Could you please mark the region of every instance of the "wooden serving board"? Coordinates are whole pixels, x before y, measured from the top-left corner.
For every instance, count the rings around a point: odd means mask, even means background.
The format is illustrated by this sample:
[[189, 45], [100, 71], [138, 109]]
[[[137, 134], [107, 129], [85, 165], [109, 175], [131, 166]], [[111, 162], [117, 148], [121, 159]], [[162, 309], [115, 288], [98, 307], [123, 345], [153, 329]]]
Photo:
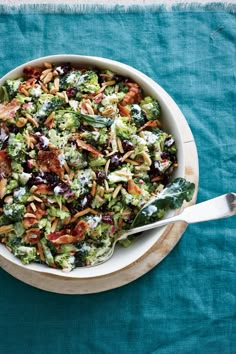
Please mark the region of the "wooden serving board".
[[[52, 292], [66, 294], [84, 294], [95, 293], [105, 291], [125, 285], [137, 279], [149, 271], [165, 258], [175, 246], [183, 234], [187, 226], [185, 223], [180, 222], [164, 228], [163, 234], [150, 250], [135, 262], [120, 270], [104, 276], [89, 278], [73, 278], [51, 275], [53, 274], [42, 273], [24, 268], [12, 263], [1, 256], [0, 257], [0, 266], [7, 272], [16, 278], [30, 285], [40, 289]], [[196, 202], [199, 176], [198, 175], [198, 157], [195, 143], [191, 135], [187, 134], [184, 145], [184, 151], [186, 163], [185, 172], [185, 178], [189, 181], [194, 182], [196, 186], [196, 191], [194, 197], [191, 202], [185, 204], [188, 206]]]

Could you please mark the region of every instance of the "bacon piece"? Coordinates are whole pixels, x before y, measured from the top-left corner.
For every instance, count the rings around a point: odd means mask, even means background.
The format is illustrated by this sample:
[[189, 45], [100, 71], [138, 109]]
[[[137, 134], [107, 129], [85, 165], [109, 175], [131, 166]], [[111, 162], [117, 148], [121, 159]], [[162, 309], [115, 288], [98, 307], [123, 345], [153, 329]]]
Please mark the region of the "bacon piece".
[[37, 162], [42, 172], [53, 172], [57, 174], [62, 180], [64, 176], [64, 171], [62, 165], [61, 165], [59, 160], [58, 157], [61, 153], [61, 151], [57, 149], [54, 149], [50, 151], [42, 151], [44, 150], [39, 151], [37, 159]]
[[92, 146], [88, 144], [87, 144], [83, 141], [79, 139], [76, 139], [76, 142], [79, 148], [80, 146], [81, 148], [90, 152], [96, 156], [104, 156], [101, 153]]
[[83, 240], [85, 236], [85, 233], [88, 227], [88, 224], [82, 220], [80, 220], [77, 224], [74, 229], [70, 230], [71, 229], [66, 229], [59, 231], [53, 232], [45, 237], [55, 245], [65, 244], [74, 243]]
[[39, 239], [40, 241], [41, 230], [38, 228], [31, 228], [26, 231], [26, 237], [25, 235], [26, 242], [27, 242], [33, 245], [38, 243]]
[[157, 127], [161, 128], [161, 123], [157, 120], [151, 120], [149, 121], [143, 125], [143, 126], [139, 128], [138, 132], [139, 132], [149, 127]]
[[126, 107], [122, 106], [121, 104], [117, 104], [117, 106], [119, 110], [119, 112], [121, 116], [130, 117], [130, 110]]
[[39, 79], [42, 73], [43, 69], [39, 67], [26, 66], [23, 70], [23, 72], [26, 76], [31, 77], [38, 79]]
[[53, 194], [52, 188], [51, 190], [50, 187], [47, 185], [43, 183], [38, 185], [37, 184], [37, 189], [35, 189], [34, 193], [37, 194], [49, 194], [49, 195]]
[[126, 106], [126, 105], [135, 103], [139, 102], [142, 98], [141, 94], [141, 90], [137, 83], [126, 83], [127, 86], [129, 86], [129, 90], [125, 96], [124, 97], [121, 103], [122, 106]]
[[11, 174], [12, 169], [11, 168], [11, 160], [9, 156], [8, 156], [6, 151], [5, 150], [1, 150], [0, 153], [0, 179], [7, 177]]
[[141, 194], [142, 192], [141, 190], [135, 183], [131, 178], [129, 181], [128, 179], [128, 193], [134, 195]]
[[9, 120], [7, 119], [12, 119], [15, 115], [17, 111], [21, 106], [21, 104], [14, 98], [11, 102], [7, 103], [3, 104], [5, 103], [0, 104], [0, 119], [4, 121]]
[[41, 220], [41, 218], [47, 214], [46, 210], [43, 209], [39, 203], [34, 203], [36, 208], [36, 210], [34, 211], [29, 203], [29, 206], [28, 204], [26, 210], [26, 214], [33, 214], [36, 216], [34, 217], [25, 217], [23, 220], [23, 226], [27, 229], [34, 225], [34, 224], [38, 223], [39, 220]]

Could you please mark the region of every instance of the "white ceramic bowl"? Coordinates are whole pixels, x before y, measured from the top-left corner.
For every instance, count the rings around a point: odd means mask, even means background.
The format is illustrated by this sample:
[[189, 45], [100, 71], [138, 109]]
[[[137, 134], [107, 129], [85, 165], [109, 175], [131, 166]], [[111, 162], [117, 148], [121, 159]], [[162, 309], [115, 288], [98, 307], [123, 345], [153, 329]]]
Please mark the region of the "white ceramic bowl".
[[[108, 68], [117, 73], [131, 78], [141, 86], [146, 94], [158, 99], [162, 110], [162, 117], [163, 129], [174, 135], [178, 150], [178, 167], [175, 172], [175, 177], [186, 177], [186, 165], [187, 143], [194, 140], [190, 129], [182, 113], [176, 104], [166, 91], [151, 79], [139, 71], [129, 66], [119, 62], [108, 59], [98, 57], [74, 55], [64, 55], [54, 55], [41, 58], [25, 63], [6, 74], [0, 81], [0, 85], [3, 85], [4, 81], [9, 78], [16, 78], [21, 76], [24, 67], [28, 65], [35, 66], [41, 66], [45, 61], [57, 64], [62, 63], [69, 62], [76, 65], [89, 66], [93, 66], [99, 68]], [[165, 227], [157, 230], [152, 230], [145, 233], [145, 236], [138, 237], [136, 241], [128, 248], [117, 247], [112, 258], [105, 263], [95, 267], [87, 268], [78, 268], [68, 273], [62, 272], [61, 270], [49, 268], [45, 265], [41, 265], [34, 263], [25, 266], [2, 245], [0, 243], [0, 255], [9, 261], [22, 268], [22, 270], [27, 269], [39, 272], [47, 273], [59, 276], [82, 279], [87, 278], [101, 277], [119, 271], [133, 263], [138, 261], [141, 257], [145, 257], [148, 252], [157, 242], [163, 234]], [[170, 211], [167, 215], [171, 216], [175, 213]]]

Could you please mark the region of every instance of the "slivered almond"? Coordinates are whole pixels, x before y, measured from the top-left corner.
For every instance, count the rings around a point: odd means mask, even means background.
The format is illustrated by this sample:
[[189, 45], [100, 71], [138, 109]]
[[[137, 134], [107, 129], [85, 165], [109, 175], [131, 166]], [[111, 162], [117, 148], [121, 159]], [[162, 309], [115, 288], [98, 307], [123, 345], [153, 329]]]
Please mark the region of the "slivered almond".
[[113, 193], [112, 197], [115, 199], [119, 193], [122, 187], [122, 184], [119, 184], [115, 189]]
[[108, 116], [112, 114], [113, 112], [114, 114], [114, 109], [112, 108], [108, 108], [103, 111], [101, 113], [102, 116]]
[[88, 114], [93, 115], [94, 115], [94, 110], [93, 109], [89, 103], [85, 103], [88, 113]]
[[0, 181], [0, 198], [1, 200], [4, 196], [6, 192], [7, 179], [6, 178], [2, 178]]
[[95, 200], [96, 198], [99, 202], [103, 203], [105, 200], [98, 195], [96, 195]]
[[49, 62], [44, 62], [44, 64], [43, 64], [45, 68], [50, 69], [52, 68], [52, 64]]
[[104, 87], [111, 86], [116, 84], [116, 81], [115, 80], [112, 80], [102, 83], [102, 87]]
[[136, 161], [135, 161], [127, 158], [123, 161], [129, 163], [136, 166], [140, 164]]
[[52, 233], [55, 232], [56, 229], [58, 224], [58, 219], [55, 219], [53, 222], [51, 227], [51, 231]]
[[97, 184], [95, 180], [94, 179], [92, 186], [91, 192], [90, 192], [92, 196], [95, 196], [96, 192], [96, 188]]
[[110, 188], [108, 183], [107, 180], [104, 180], [104, 182], [106, 193], [109, 189]]
[[48, 73], [52, 72], [52, 69], [50, 68], [46, 68], [48, 69], [43, 70], [41, 76], [40, 75], [40, 80], [42, 80], [43, 82], [43, 80], [47, 75]]
[[99, 194], [102, 198], [103, 197], [105, 192], [105, 188], [101, 186], [99, 188]]
[[133, 150], [126, 152], [123, 156], [121, 160], [123, 162], [128, 158], [134, 153], [134, 150]]
[[63, 91], [64, 98], [66, 103], [70, 102], [69, 101], [66, 91]]
[[105, 169], [104, 169], [107, 176], [108, 172], [108, 171], [111, 159], [110, 161], [110, 159], [106, 162]]
[[123, 155], [124, 151], [121, 140], [118, 136], [117, 141], [117, 145], [120, 152], [121, 153], [122, 153]]
[[43, 82], [40, 82], [40, 85], [43, 91], [47, 93], [49, 92], [49, 91]]
[[30, 189], [30, 193], [33, 193], [39, 188], [35, 185], [33, 185]]
[[53, 76], [52, 72], [49, 72], [45, 77], [43, 80], [43, 82], [45, 85], [51, 81], [53, 77]]
[[63, 166], [66, 171], [68, 174], [68, 176], [71, 172], [71, 171], [65, 159], [64, 162]]
[[4, 225], [0, 227], [0, 234], [3, 234], [11, 232], [13, 229], [14, 231], [14, 229], [13, 225]]
[[135, 166], [135, 169], [139, 171], [149, 171], [150, 169], [150, 167], [148, 166]]
[[38, 218], [32, 213], [26, 213], [25, 215], [24, 213], [24, 218], [36, 218], [34, 219]]
[[30, 205], [33, 211], [35, 212], [37, 209], [34, 203], [32, 202], [31, 201]]
[[26, 122], [27, 124], [27, 119], [22, 117], [21, 117], [17, 120], [16, 125], [19, 129], [20, 128], [24, 126], [25, 126]]
[[11, 195], [9, 195], [4, 198], [4, 202], [7, 204], [12, 204], [13, 200], [13, 196]]
[[149, 166], [151, 166], [152, 162], [152, 161], [148, 153], [144, 151], [140, 154], [143, 156], [144, 160], [148, 165]]
[[27, 120], [31, 123], [36, 127], [39, 127], [39, 125], [37, 121], [27, 113], [25, 115]]
[[24, 88], [21, 88], [21, 93], [22, 93], [26, 96], [28, 97], [29, 96], [29, 92]]
[[65, 99], [65, 97], [63, 93], [61, 92], [57, 92], [56, 95], [61, 98], [64, 99]]
[[59, 92], [59, 78], [57, 77], [55, 77], [54, 82], [54, 86], [57, 92], [58, 90]]

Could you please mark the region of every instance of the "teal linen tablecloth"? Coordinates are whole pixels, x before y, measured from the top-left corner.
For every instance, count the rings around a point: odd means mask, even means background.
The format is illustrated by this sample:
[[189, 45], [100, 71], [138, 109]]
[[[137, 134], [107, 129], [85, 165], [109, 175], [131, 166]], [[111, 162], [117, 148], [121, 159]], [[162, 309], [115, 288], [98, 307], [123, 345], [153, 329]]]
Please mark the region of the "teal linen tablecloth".
[[[179, 354], [232, 354], [236, 352], [236, 217], [189, 226], [180, 242], [164, 261], [147, 274], [124, 287], [97, 294], [72, 296], [45, 292], [20, 282], [0, 269], [0, 354], [113, 353], [120, 354], [132, 353]], [[109, 8], [90, 6], [73, 7], [29, 6], [18, 8], [0, 6], [0, 76], [22, 63], [40, 56], [63, 53], [103, 56], [124, 62], [140, 70], [158, 82], [175, 100], [183, 112], [193, 132], [198, 149], [200, 174], [198, 202], [232, 191], [236, 192], [236, 119], [235, 115], [236, 101], [236, 8], [232, 5], [212, 4], [204, 6], [176, 6], [169, 9], [159, 6], [122, 8], [118, 7]]]

